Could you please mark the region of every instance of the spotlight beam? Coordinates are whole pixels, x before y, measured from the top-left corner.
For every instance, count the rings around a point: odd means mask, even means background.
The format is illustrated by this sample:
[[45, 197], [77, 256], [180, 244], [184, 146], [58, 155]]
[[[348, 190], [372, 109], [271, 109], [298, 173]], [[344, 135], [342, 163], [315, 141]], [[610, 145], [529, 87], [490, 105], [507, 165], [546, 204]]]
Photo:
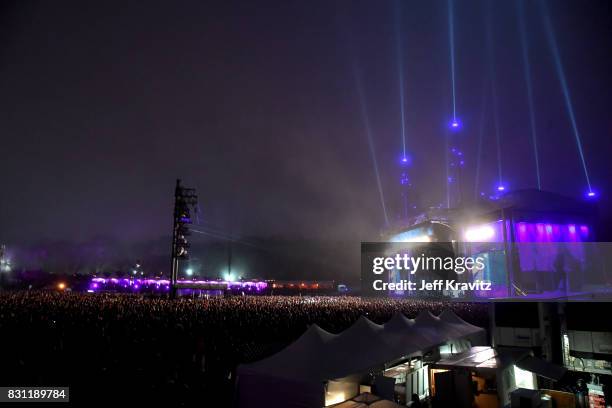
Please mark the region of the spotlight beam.
[[476, 160], [475, 179], [475, 185], [474, 196], [475, 198], [479, 195], [480, 179], [480, 171], [481, 163], [482, 147], [484, 136], [487, 108], [487, 83], [486, 78], [483, 84], [483, 86], [481, 109], [480, 126], [479, 130], [477, 152]]
[[376, 156], [375, 147], [373, 138], [369, 119], [367, 103], [360, 74], [357, 65], [353, 62], [353, 74], [361, 108], [361, 114], [366, 135], [369, 149], [378, 189], [380, 202], [383, 212], [386, 227], [389, 225], [389, 219], [385, 203], [385, 199], [379, 172], [379, 168]]
[[499, 123], [499, 118], [497, 102], [497, 91], [495, 83], [493, 83], [492, 86], [493, 111], [494, 121], [494, 126], [496, 141], [496, 150], [498, 166], [498, 180], [501, 185], [503, 178], [502, 164], [501, 147], [501, 133]]
[[532, 142], [534, 157], [536, 172], [536, 177], [538, 189], [542, 190], [541, 181], [537, 137], [537, 132], [535, 120], [535, 112], [530, 64], [528, 48], [527, 34], [525, 21], [523, 0], [518, 0], [516, 4], [518, 8], [518, 22], [521, 41], [523, 60], [522, 59], [527, 92], [530, 123], [530, 130]]
[[455, 58], [454, 35], [454, 27], [453, 4], [453, 0], [448, 0], [448, 14], [449, 36], [449, 46], [451, 69], [452, 97], [453, 111], [453, 123], [457, 123], [456, 118], [456, 104], [455, 69]]
[[570, 120], [581, 162], [588, 188], [588, 193], [593, 193], [588, 172], [580, 135], [577, 124], [572, 103], [569, 89], [564, 71], [558, 46], [547, 6], [545, 1], [541, 0], [540, 5], [544, 21], [545, 30], [548, 42], [552, 52], [555, 63], [556, 72], [564, 95], [566, 109]]
[[497, 101], [496, 75], [495, 52], [493, 42], [492, 18], [493, 14], [491, 7], [491, 3], [489, 3], [489, 12], [486, 20], [487, 42], [489, 57], [489, 65], [491, 84], [492, 101], [493, 109], [494, 128], [496, 140], [496, 147], [498, 170], [498, 184], [501, 185], [503, 181], [501, 146], [501, 133], [499, 123], [499, 118]]
[[379, 168], [376, 156], [374, 142], [369, 119], [367, 102], [363, 85], [357, 62], [355, 46], [351, 36], [351, 32], [347, 25], [343, 25], [347, 43], [348, 57], [351, 62], [352, 74], [358, 96], [362, 120], [368, 144], [372, 164], [378, 189], [380, 203], [382, 208], [386, 228], [390, 225], [386, 207], [384, 194], [380, 177]]
[[403, 62], [403, 47], [401, 23], [401, 0], [396, 0], [395, 17], [396, 50], [397, 63], [399, 88], [401, 125], [401, 134], [403, 158], [404, 160], [406, 157], [406, 149], [405, 126], [405, 111], [404, 88], [404, 77], [403, 73], [404, 69]]

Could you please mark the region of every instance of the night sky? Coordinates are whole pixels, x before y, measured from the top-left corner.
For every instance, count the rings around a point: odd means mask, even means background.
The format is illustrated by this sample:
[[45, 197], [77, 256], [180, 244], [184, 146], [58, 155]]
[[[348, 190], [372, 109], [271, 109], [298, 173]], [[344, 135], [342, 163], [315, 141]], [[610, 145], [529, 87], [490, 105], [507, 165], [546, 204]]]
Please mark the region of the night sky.
[[[444, 202], [444, 140], [452, 114], [447, 1], [362, 1], [279, 1], [231, 2], [19, 1], [2, 3], [0, 22], [0, 241], [9, 245], [54, 240], [80, 241], [102, 236], [124, 241], [149, 241], [170, 234], [173, 184], [177, 176], [199, 191], [202, 222], [235, 236], [274, 235], [357, 240], [375, 239], [384, 222], [358, 91], [360, 81], [390, 219], [399, 213], [399, 160], [401, 149], [397, 39], [400, 32], [403, 67], [407, 148], [414, 161], [410, 171], [416, 202], [423, 207]], [[490, 193], [496, 185], [497, 169], [490, 68], [494, 60], [504, 180], [511, 189], [536, 187], [516, 4], [512, 2], [455, 1], [456, 99], [463, 130], [455, 135], [466, 152], [468, 170], [463, 188], [472, 197], [478, 137], [483, 128], [480, 190]], [[612, 147], [612, 5], [608, 0], [548, 2], [593, 186], [606, 204], [610, 195], [610, 154]], [[538, 2], [530, 0], [525, 6], [543, 189], [581, 198], [587, 189]], [[491, 22], [493, 51], [487, 45], [486, 19]]]

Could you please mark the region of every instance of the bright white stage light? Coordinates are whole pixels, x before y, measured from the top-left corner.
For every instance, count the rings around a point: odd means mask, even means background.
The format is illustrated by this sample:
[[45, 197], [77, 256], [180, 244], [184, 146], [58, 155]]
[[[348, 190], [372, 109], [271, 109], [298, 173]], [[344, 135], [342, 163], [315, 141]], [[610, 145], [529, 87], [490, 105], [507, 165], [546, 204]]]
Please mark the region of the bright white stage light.
[[465, 237], [466, 241], [471, 242], [485, 242], [490, 240], [495, 236], [495, 231], [492, 226], [486, 225], [471, 227], [466, 229], [464, 237]]

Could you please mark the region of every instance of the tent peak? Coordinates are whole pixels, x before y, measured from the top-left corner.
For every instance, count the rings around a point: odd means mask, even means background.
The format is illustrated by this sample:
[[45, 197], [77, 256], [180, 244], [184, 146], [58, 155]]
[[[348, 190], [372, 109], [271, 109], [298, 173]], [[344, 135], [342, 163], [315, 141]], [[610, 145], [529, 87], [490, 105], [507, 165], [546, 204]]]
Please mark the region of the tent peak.
[[325, 330], [319, 326], [315, 323], [313, 323], [307, 329], [305, 334], [307, 333], [311, 333], [318, 336], [319, 337], [328, 337], [333, 336], [335, 335]]
[[384, 326], [377, 324], [369, 319], [365, 316], [361, 315], [352, 325], [342, 332], [337, 336], [346, 337], [357, 335], [369, 335], [380, 332], [384, 329]]
[[385, 328], [393, 330], [400, 330], [408, 328], [415, 324], [414, 319], [410, 319], [403, 314], [403, 313], [398, 311], [398, 312], [394, 314], [392, 318], [386, 323], [384, 325]]
[[421, 311], [415, 319], [415, 322], [422, 324], [425, 323], [432, 323], [439, 322], [440, 318], [431, 313], [429, 310], [421, 310]]

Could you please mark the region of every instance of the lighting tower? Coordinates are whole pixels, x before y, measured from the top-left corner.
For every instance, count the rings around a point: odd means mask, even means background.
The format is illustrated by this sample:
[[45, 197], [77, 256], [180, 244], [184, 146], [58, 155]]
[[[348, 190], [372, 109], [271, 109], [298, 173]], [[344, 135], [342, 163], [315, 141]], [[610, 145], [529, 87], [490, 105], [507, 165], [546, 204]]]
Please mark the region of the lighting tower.
[[459, 149], [457, 137], [461, 128], [461, 123], [456, 118], [449, 124], [450, 131], [447, 135], [447, 206], [450, 208], [459, 206], [463, 200], [462, 193], [462, 175], [465, 164], [465, 158], [463, 152]]
[[10, 261], [6, 255], [6, 249], [5, 245], [0, 245], [0, 272], [7, 272], [11, 270], [11, 268]]
[[410, 205], [409, 200], [410, 196], [410, 192], [412, 185], [409, 178], [408, 173], [408, 168], [411, 164], [410, 157], [404, 154], [400, 161], [400, 180], [402, 205], [403, 213], [401, 218], [407, 220], [410, 214]]
[[190, 232], [188, 226], [192, 223], [191, 216], [191, 209], [197, 205], [197, 196], [195, 193], [195, 189], [183, 187], [179, 178], [176, 183], [174, 198], [173, 229], [171, 257], [170, 295], [172, 299], [176, 297], [179, 259], [187, 259], [189, 245], [187, 238]]

